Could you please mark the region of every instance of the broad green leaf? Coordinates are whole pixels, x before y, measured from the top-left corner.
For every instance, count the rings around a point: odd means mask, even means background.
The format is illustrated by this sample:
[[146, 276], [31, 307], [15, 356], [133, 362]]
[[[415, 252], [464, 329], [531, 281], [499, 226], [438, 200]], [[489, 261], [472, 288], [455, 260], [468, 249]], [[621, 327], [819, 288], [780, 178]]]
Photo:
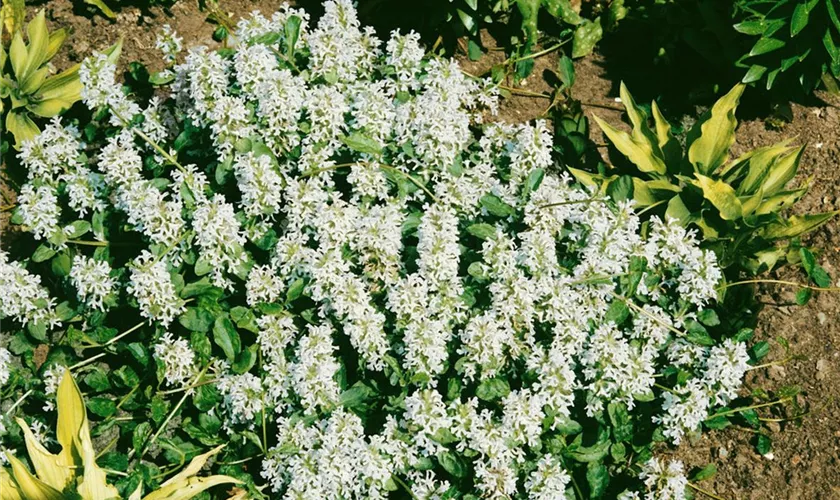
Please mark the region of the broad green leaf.
[[761, 79], [767, 71], [767, 67], [757, 64], [753, 64], [742, 78], [741, 83], [747, 84], [755, 82]]
[[570, 58], [564, 54], [564, 55], [559, 58], [558, 65], [560, 79], [566, 88], [570, 88], [574, 85], [575, 79], [575, 73], [574, 64], [571, 58]]
[[606, 491], [609, 484], [610, 478], [609, 472], [606, 466], [600, 462], [590, 462], [587, 466], [586, 476], [590, 491], [589, 499], [597, 499], [602, 497]]
[[801, 157], [804, 150], [804, 145], [793, 151], [777, 158], [773, 164], [761, 185], [761, 189], [767, 197], [775, 194], [784, 189], [786, 185], [797, 173]]
[[752, 194], [756, 192], [773, 164], [780, 155], [790, 150], [789, 144], [792, 139], [788, 139], [774, 145], [755, 149], [743, 155], [729, 165], [721, 172], [721, 176], [725, 177], [727, 182], [734, 185], [734, 178], [740, 175], [739, 170], [746, 166], [748, 167], [746, 176], [738, 185], [737, 191], [739, 195]]
[[241, 484], [241, 481], [232, 477], [224, 475], [214, 475], [205, 477], [193, 477], [163, 486], [158, 490], [147, 495], [141, 500], [189, 500], [206, 490], [215, 486], [223, 484]]
[[495, 237], [497, 232], [495, 226], [485, 223], [476, 223], [478, 224], [473, 224], [467, 227], [467, 232], [476, 237], [482, 240], [486, 240], [491, 239]]
[[700, 481], [711, 478], [717, 473], [717, 469], [714, 463], [710, 463], [692, 475], [691, 480], [694, 481]]
[[288, 18], [284, 27], [285, 49], [286, 56], [290, 61], [294, 60], [295, 47], [299, 38], [300, 28], [302, 20], [298, 15], [293, 15]]
[[81, 456], [75, 447], [82, 428], [87, 426], [86, 410], [83, 399], [76, 383], [70, 374], [69, 370], [66, 370], [62, 378], [57, 391], [56, 400], [59, 416], [57, 425], [56, 438], [62, 448], [60, 455], [63, 465], [80, 465], [74, 458]]
[[758, 206], [755, 210], [755, 215], [763, 215], [773, 213], [777, 213], [791, 206], [803, 196], [807, 193], [808, 187], [798, 189], [789, 191], [782, 191], [770, 197], [764, 197]]
[[12, 69], [17, 80], [21, 80], [26, 77], [25, 72], [27, 66], [29, 55], [21, 31], [16, 31], [9, 47], [9, 60], [11, 61]]
[[741, 217], [743, 212], [742, 205], [734, 189], [727, 184], [721, 181], [712, 179], [703, 175], [695, 174], [697, 180], [693, 183], [701, 188], [706, 199], [719, 210], [720, 216], [725, 220], [735, 220]]
[[573, 37], [572, 46], [572, 58], [579, 58], [587, 55], [591, 52], [598, 41], [600, 41], [603, 35], [603, 29], [600, 22], [600, 18], [597, 18], [593, 21], [584, 19], [582, 23], [576, 27]]
[[611, 442], [607, 439], [588, 447], [582, 447], [568, 451], [567, 454], [570, 458], [583, 463], [597, 462], [604, 458], [609, 452]]
[[794, 9], [790, 25], [790, 33], [791, 37], [795, 37], [797, 35], [808, 25], [810, 9], [807, 3], [799, 2]]
[[350, 148], [355, 151], [376, 156], [380, 155], [382, 151], [382, 148], [379, 142], [359, 132], [352, 132], [351, 134], [342, 137], [341, 141]]
[[786, 45], [785, 41], [773, 38], [760, 38], [749, 52], [749, 56], [756, 56], [768, 53], [776, 50]]
[[737, 123], [735, 112], [745, 85], [739, 84], [715, 103], [710, 111], [706, 113], [688, 133], [688, 140], [690, 144], [688, 151], [688, 158], [697, 173], [707, 175], [714, 171], [727, 160], [728, 152], [735, 140], [735, 130]]
[[24, 142], [35, 138], [41, 131], [34, 122], [27, 116], [15, 110], [9, 110], [6, 116], [6, 129], [11, 132], [15, 140], [14, 149], [19, 150]]
[[840, 211], [834, 211], [825, 213], [813, 214], [809, 214], [801, 216], [793, 216], [785, 221], [774, 222], [763, 227], [760, 231], [760, 235], [765, 238], [770, 240], [779, 239], [786, 239], [793, 238], [813, 230], [825, 223], [839, 213]]
[[216, 318], [213, 330], [213, 337], [214, 341], [223, 351], [228, 361], [233, 362], [241, 350], [241, 343], [239, 335], [234, 326], [228, 317], [225, 315]]
[[510, 387], [508, 381], [504, 378], [496, 377], [483, 380], [476, 389], [476, 396], [480, 399], [486, 401], [494, 401], [502, 398], [506, 396], [510, 393]]
[[458, 454], [447, 450], [438, 454], [438, 460], [441, 466], [445, 470], [454, 477], [459, 478], [465, 477], [468, 471], [467, 466]]
[[497, 196], [493, 194], [485, 194], [480, 200], [481, 206], [491, 214], [500, 217], [507, 217], [514, 215], [515, 211], [513, 207], [506, 203]]
[[673, 197], [669, 200], [665, 214], [666, 218], [672, 218], [678, 220], [682, 226], [686, 226], [697, 219], [697, 216], [691, 213], [684, 203], [679, 195]]
[[650, 173], [665, 174], [666, 167], [662, 159], [656, 156], [651, 145], [646, 141], [637, 141], [629, 134], [613, 127], [608, 123], [600, 119], [597, 115], [593, 115], [593, 117], [613, 145], [644, 173]]

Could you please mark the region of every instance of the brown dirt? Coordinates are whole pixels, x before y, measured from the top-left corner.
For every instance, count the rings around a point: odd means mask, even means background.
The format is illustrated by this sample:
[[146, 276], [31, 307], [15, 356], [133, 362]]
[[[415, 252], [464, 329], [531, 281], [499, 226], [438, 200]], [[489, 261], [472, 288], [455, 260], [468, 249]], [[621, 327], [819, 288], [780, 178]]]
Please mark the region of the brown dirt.
[[[818, 294], [806, 307], [793, 306], [793, 292], [773, 285], [761, 287], [761, 299], [766, 305], [759, 317], [758, 338], [770, 340], [774, 346], [768, 359], [783, 359], [786, 355], [774, 338], [786, 338], [793, 353], [803, 357], [784, 366], [750, 372], [745, 383], [744, 394], [755, 388], [775, 390], [787, 385], [799, 385], [811, 410], [798, 427], [787, 423], [772, 424], [773, 459], [759, 456], [750, 443], [752, 432], [732, 428], [707, 433], [696, 443], [683, 446], [673, 453], [690, 467], [717, 463], [718, 474], [700, 485], [726, 499], [840, 499], [840, 424], [837, 417], [840, 407], [840, 294]], [[121, 10], [115, 23], [97, 15], [89, 17], [70, 0], [52, 0], [44, 5], [52, 28], [69, 26], [71, 33], [56, 63], [59, 68], [80, 60], [93, 49], [103, 49], [124, 36], [123, 62], [141, 60], [152, 70], [160, 69], [160, 57], [154, 46], [155, 35], [163, 24], [170, 24], [184, 37], [186, 46], [214, 43], [211, 38], [214, 27], [208, 23], [194, 1], [179, 1], [168, 9], [156, 7], [146, 12], [130, 7]], [[808, 145], [801, 164], [800, 181], [812, 178], [812, 189], [794, 209], [799, 213], [840, 210], [840, 143], [836, 132], [840, 129], [840, 110], [834, 106], [808, 107], [793, 105], [794, 120], [780, 131], [769, 130], [761, 119], [741, 123], [734, 153], [773, 143], [791, 135]], [[594, 112], [614, 123], [621, 119], [621, 113], [607, 108], [616, 107], [616, 83], [604, 78], [603, 59], [596, 54], [576, 63], [577, 81], [572, 94], [585, 103], [588, 115]], [[818, 260], [840, 285], [840, 222], [837, 218], [809, 236], [805, 242], [823, 251]], [[502, 104], [498, 120], [525, 121], [542, 116], [550, 100], [514, 95]], [[533, 92], [550, 91], [545, 72], [556, 68], [556, 53], [537, 60], [533, 75], [519, 86]], [[274, 0], [223, 2], [234, 18], [256, 9], [268, 14], [278, 5]], [[502, 52], [490, 52], [477, 63], [462, 58], [465, 70], [480, 75], [505, 58]], [[781, 271], [778, 277], [802, 281], [802, 277], [793, 271]], [[593, 124], [594, 141], [604, 142], [600, 132]]]

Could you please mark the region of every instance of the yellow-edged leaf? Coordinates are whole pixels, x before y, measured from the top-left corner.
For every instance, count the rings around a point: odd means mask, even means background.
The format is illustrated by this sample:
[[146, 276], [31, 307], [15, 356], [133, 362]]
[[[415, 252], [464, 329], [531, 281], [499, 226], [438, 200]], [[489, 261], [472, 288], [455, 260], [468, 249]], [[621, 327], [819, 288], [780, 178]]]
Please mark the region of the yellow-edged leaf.
[[23, 27], [23, 24], [25, 20], [26, 9], [24, 0], [4, 0], [2, 3], [2, 11], [3, 23], [9, 34], [12, 34]]
[[65, 463], [81, 466], [83, 462], [81, 451], [76, 444], [80, 437], [81, 428], [87, 428], [86, 410], [82, 396], [69, 371], [65, 371], [58, 388], [57, 395], [58, 422], [56, 436], [59, 443], [63, 447], [60, 455]]
[[803, 196], [807, 192], [808, 187], [793, 190], [780, 192], [772, 196], [763, 199], [756, 209], [756, 215], [763, 215], [771, 213], [777, 213], [791, 206]]
[[17, 484], [5, 468], [0, 467], [0, 500], [25, 500], [20, 494]]
[[669, 218], [676, 219], [682, 226], [686, 226], [694, 221], [698, 218], [690, 212], [679, 195], [676, 195], [671, 198], [668, 203], [665, 214], [666, 219]]
[[204, 477], [195, 477], [165, 486], [156, 491], [145, 496], [142, 500], [189, 500], [203, 491], [215, 486], [222, 484], [241, 484], [241, 481], [229, 476], [219, 475]]
[[[792, 138], [770, 146], [756, 149], [743, 155], [732, 164], [739, 167], [748, 166], [747, 173], [743, 180], [739, 184], [737, 190], [739, 195], [754, 194], [758, 188], [778, 156], [790, 150], [789, 144], [792, 140]], [[720, 175], [726, 178], [730, 184], [734, 184], [734, 178], [739, 174], [735, 171], [737, 167], [729, 167]]]
[[27, 106], [27, 109], [38, 116], [47, 118], [55, 116], [71, 107], [73, 104], [61, 99], [51, 99]]
[[623, 81], [620, 84], [620, 97], [632, 126], [631, 136], [638, 142], [647, 142], [651, 147], [654, 154], [662, 159], [662, 153], [659, 147], [659, 142], [658, 138], [648, 126], [646, 117], [643, 111], [639, 108]]
[[714, 171], [726, 161], [730, 149], [735, 140], [735, 130], [737, 123], [735, 116], [735, 111], [744, 88], [743, 84], [738, 84], [724, 96], [715, 103], [712, 108], [691, 130], [688, 134], [690, 145], [688, 151], [689, 162], [693, 165], [696, 172], [706, 175]]
[[113, 486], [108, 484], [106, 474], [96, 463], [95, 458], [96, 454], [92, 445], [87, 422], [82, 429], [76, 443], [77, 448], [81, 452], [83, 464], [83, 473], [79, 484], [77, 490], [83, 500], [119, 500], [120, 496], [118, 490]]
[[37, 440], [28, 425], [21, 419], [17, 417], [16, 421], [24, 434], [25, 442], [29, 458], [34, 467], [37, 477], [50, 486], [62, 492], [72, 478], [73, 474], [72, 470], [61, 463], [59, 456], [51, 453], [40, 443]]
[[679, 169], [679, 163], [681, 159], [681, 149], [678, 141], [674, 137], [672, 133], [670, 124], [661, 112], [656, 102], [652, 100], [651, 109], [655, 124], [656, 133], [659, 147], [662, 152], [666, 165], [671, 166], [675, 169]]
[[746, 217], [750, 215], [759, 207], [762, 202], [763, 196], [763, 191], [759, 190], [759, 192], [752, 195], [745, 196], [739, 197], [742, 205], [742, 216]]
[[578, 182], [587, 187], [594, 190], [598, 189], [600, 185], [603, 180], [603, 177], [599, 175], [590, 173], [579, 169], [568, 167], [569, 172], [573, 175]]
[[734, 220], [742, 217], [743, 211], [742, 205], [734, 189], [727, 184], [721, 181], [712, 179], [700, 174], [695, 174], [697, 180], [693, 183], [702, 189], [705, 198], [717, 208], [721, 217], [725, 220]]
[[27, 48], [28, 54], [28, 58], [25, 73], [28, 76], [39, 68], [46, 61], [45, 57], [48, 53], [49, 41], [49, 35], [46, 24], [44, 11], [43, 9], [27, 24], [27, 32], [29, 40], [29, 44]]
[[104, 51], [102, 53], [107, 55], [109, 62], [116, 64], [120, 56], [122, 48], [123, 43], [123, 39], [121, 36], [120, 39], [113, 45]]
[[762, 250], [757, 252], [751, 256], [743, 258], [741, 262], [742, 266], [754, 275], [773, 269], [781, 258], [785, 255], [787, 249], [773, 247], [773, 248]]
[[45, 66], [28, 73], [25, 79], [19, 82], [22, 95], [28, 95], [36, 91], [46, 80], [50, 72], [48, 67]]
[[55, 31], [50, 34], [48, 48], [47, 46], [45, 57], [45, 61], [51, 60], [57, 53], [66, 38], [67, 34], [67, 30], [63, 28]]
[[9, 51], [9, 56], [16, 79], [20, 80], [25, 76], [24, 72], [27, 65], [28, 52], [20, 30], [17, 30], [13, 36]]
[[36, 97], [40, 100], [60, 99], [74, 103], [80, 99], [82, 85], [78, 75], [79, 63], [56, 75], [49, 78], [46, 81], [40, 88]]
[[23, 143], [32, 139], [40, 133], [40, 130], [34, 122], [27, 116], [14, 110], [10, 110], [6, 116], [6, 129], [14, 136], [15, 140], [14, 149], [19, 150]]
[[659, 201], [648, 187], [645, 181], [639, 178], [633, 177], [633, 198], [636, 203], [636, 206], [641, 208], [649, 206]]
[[835, 211], [817, 214], [811, 214], [800, 216], [792, 216], [788, 220], [771, 223], [761, 229], [761, 236], [767, 239], [787, 239], [796, 237], [815, 229], [828, 221], [840, 212], [840, 211]]
[[655, 155], [652, 146], [646, 141], [637, 141], [629, 134], [623, 131], [617, 129], [602, 120], [598, 116], [592, 115], [607, 137], [620, 152], [626, 156], [641, 171], [647, 173], [664, 174], [666, 171], [666, 167], [662, 159]]
[[804, 145], [793, 151], [777, 158], [773, 164], [761, 185], [762, 189], [766, 195], [773, 195], [784, 189], [787, 184], [797, 173], [802, 154], [804, 150]]
[[65, 500], [64, 494], [40, 480], [31, 474], [27, 468], [17, 459], [7, 453], [7, 457], [12, 468], [14, 479], [18, 486], [21, 496], [29, 500]]
[[103, 0], [83, 0], [87, 3], [96, 7], [101, 11], [103, 15], [110, 19], [116, 19], [116, 14], [105, 4]]
[[161, 486], [165, 486], [186, 480], [195, 475], [203, 468], [209, 458], [215, 455], [225, 447], [221, 445], [201, 455], [194, 457], [186, 467], [180, 472], [162, 484]]

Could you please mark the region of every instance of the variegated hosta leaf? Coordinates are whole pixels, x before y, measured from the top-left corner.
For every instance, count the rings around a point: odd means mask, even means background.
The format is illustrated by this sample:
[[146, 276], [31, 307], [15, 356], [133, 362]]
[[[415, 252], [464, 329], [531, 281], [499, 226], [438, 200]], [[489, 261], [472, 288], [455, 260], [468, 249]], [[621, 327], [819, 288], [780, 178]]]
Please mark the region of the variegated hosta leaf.
[[[719, 175], [730, 185], [737, 185], [737, 191], [739, 195], [754, 194], [758, 188], [773, 164], [780, 155], [791, 149], [789, 145], [792, 139], [788, 139], [771, 146], [758, 148], [746, 153], [728, 165]], [[744, 180], [736, 182], [742, 175]]]
[[63, 463], [60, 456], [50, 453], [42, 444], [38, 442], [28, 425], [21, 418], [15, 419], [24, 434], [27, 452], [31, 463], [33, 464], [37, 477], [50, 486], [60, 491], [64, 489], [72, 479], [74, 474], [71, 468]]
[[695, 174], [697, 180], [693, 183], [702, 189], [704, 197], [718, 210], [721, 217], [725, 220], [735, 220], [741, 218], [743, 214], [743, 207], [734, 189], [724, 182], [710, 178], [700, 174]]
[[602, 120], [597, 115], [592, 116], [604, 132], [607, 137], [619, 151], [627, 157], [641, 172], [659, 174], [661, 175], [666, 173], [666, 167], [663, 161], [654, 152], [653, 148], [649, 142], [643, 140], [639, 141], [626, 132], [620, 130], [613, 127], [608, 123]]
[[715, 103], [710, 111], [689, 131], [687, 139], [690, 145], [688, 149], [688, 158], [695, 171], [703, 175], [708, 175], [725, 163], [730, 149], [735, 140], [735, 130], [737, 123], [735, 116], [735, 110], [745, 86], [740, 84], [734, 87], [724, 96]]
[[817, 214], [809, 214], [801, 216], [792, 216], [787, 220], [774, 223], [767, 225], [760, 231], [760, 235], [765, 238], [770, 240], [781, 239], [788, 239], [796, 237], [811, 231], [817, 228], [828, 221], [840, 212], [840, 211], [834, 211]]
[[762, 183], [761, 188], [766, 195], [773, 195], [784, 189], [788, 182], [796, 175], [801, 157], [805, 147], [803, 146], [791, 152], [778, 157], [773, 164], [766, 177]]

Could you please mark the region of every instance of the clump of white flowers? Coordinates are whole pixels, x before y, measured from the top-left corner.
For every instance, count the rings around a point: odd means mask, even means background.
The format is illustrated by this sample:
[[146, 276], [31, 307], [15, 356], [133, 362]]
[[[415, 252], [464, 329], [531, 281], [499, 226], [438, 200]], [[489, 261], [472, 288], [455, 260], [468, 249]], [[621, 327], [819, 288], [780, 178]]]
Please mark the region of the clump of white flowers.
[[[109, 297], [127, 297], [118, 314], [134, 312], [156, 362], [156, 386], [176, 387], [158, 395], [188, 390], [201, 417], [184, 417], [184, 439], [215, 440], [199, 424], [260, 447], [261, 472], [272, 498], [384, 498], [401, 487], [419, 498], [564, 498], [581, 468], [573, 458], [582, 445], [581, 423], [594, 425], [610, 440], [608, 425], [650, 416], [672, 443], [697, 430], [713, 410], [735, 398], [750, 359], [744, 344], [718, 332], [701, 346], [685, 331], [714, 302], [721, 274], [712, 252], [700, 249], [695, 234], [672, 221], [653, 217], [645, 226], [630, 202], [612, 202], [577, 185], [554, 164], [549, 123], [482, 124], [497, 108], [497, 85], [465, 74], [455, 61], [426, 56], [416, 33], [393, 32], [385, 43], [360, 23], [352, 0], [329, 0], [322, 18], [311, 25], [307, 13], [287, 6], [270, 19], [258, 14], [239, 22], [235, 50], [183, 49], [181, 39], [167, 26], [157, 43], [173, 76], [170, 95], [137, 104], [116, 82], [114, 57], [102, 53], [81, 63], [82, 99], [93, 111], [110, 114], [110, 134], [94, 146], [80, 144], [79, 132], [56, 121], [19, 153], [30, 172], [16, 217], [55, 257], [52, 268], [73, 263], [50, 287], [72, 284], [91, 331], [114, 319]], [[55, 301], [27, 260], [12, 262], [0, 251], [0, 318], [56, 326]], [[651, 461], [632, 470], [637, 486], [626, 498], [644, 492], [649, 499], [682, 498], [686, 485], [681, 464]], [[64, 235], [90, 228], [98, 241], [78, 242]], [[49, 368], [44, 377], [47, 395], [54, 391], [59, 368]], [[0, 383], [8, 379], [8, 352], [0, 347]], [[665, 381], [667, 366], [681, 370], [679, 384]], [[238, 457], [232, 442], [229, 463], [245, 463], [254, 457]], [[143, 349], [125, 348], [140, 360]]]

